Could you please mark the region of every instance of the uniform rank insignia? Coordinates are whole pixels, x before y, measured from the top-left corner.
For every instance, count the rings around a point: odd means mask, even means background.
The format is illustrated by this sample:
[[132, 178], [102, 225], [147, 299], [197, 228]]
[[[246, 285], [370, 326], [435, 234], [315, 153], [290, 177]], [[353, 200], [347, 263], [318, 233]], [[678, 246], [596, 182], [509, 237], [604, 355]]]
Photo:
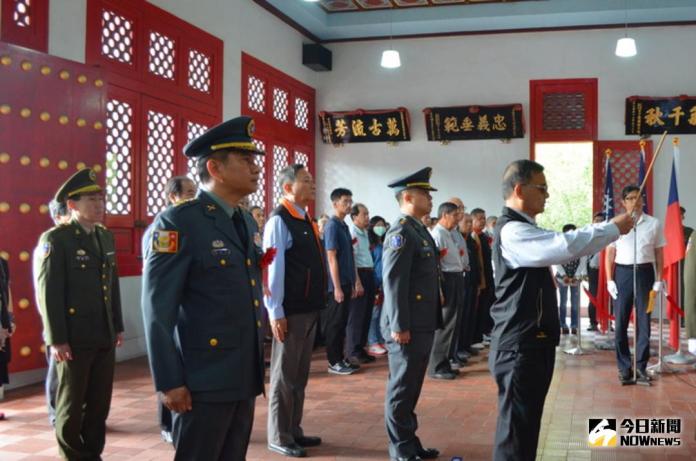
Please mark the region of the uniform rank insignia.
[[49, 242], [45, 242], [43, 245], [43, 257], [45, 258], [49, 256], [50, 255], [52, 246], [51, 245]]
[[224, 242], [221, 240], [214, 240], [212, 243], [212, 247], [215, 248], [223, 248], [224, 246]]
[[178, 232], [169, 230], [157, 230], [153, 232], [152, 250], [157, 253], [178, 253]]
[[388, 247], [394, 250], [398, 250], [402, 248], [404, 244], [404, 237], [400, 234], [394, 234], [389, 238]]

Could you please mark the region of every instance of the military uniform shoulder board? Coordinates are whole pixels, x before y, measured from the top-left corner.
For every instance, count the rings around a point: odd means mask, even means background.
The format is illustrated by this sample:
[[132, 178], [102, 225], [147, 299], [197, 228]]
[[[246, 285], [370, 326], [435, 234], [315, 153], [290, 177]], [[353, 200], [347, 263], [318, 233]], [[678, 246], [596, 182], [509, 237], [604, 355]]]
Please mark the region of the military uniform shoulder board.
[[174, 206], [177, 207], [182, 206], [180, 205], [191, 203], [198, 200], [197, 199], [198, 198], [192, 198], [181, 200], [175, 203]]
[[177, 253], [179, 248], [178, 245], [179, 244], [178, 231], [162, 229], [153, 231], [152, 238], [152, 251], [156, 253]]
[[405, 239], [402, 234], [394, 234], [389, 237], [388, 242], [388, 247], [393, 250], [400, 250], [403, 246], [405, 242]]

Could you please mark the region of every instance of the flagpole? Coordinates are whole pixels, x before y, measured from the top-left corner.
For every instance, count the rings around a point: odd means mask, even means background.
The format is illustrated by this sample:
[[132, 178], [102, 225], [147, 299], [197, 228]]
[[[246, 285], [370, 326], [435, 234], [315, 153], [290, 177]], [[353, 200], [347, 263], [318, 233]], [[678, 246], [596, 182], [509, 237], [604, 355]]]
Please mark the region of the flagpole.
[[[681, 341], [681, 324], [679, 315], [676, 311], [670, 322], [677, 322], [677, 349], [674, 354], [666, 355], [663, 360], [668, 363], [681, 365], [690, 364], [696, 361], [696, 357], [694, 357], [689, 354], [685, 354], [682, 352]], [[677, 286], [677, 299], [680, 306], [682, 305], [680, 297], [681, 293], [681, 264], [676, 261], [677, 267], [677, 278], [676, 282]], [[679, 137], [674, 137], [672, 141], [675, 151], [675, 158], [672, 162], [676, 163], [676, 150], [678, 149], [679, 141]], [[674, 169], [676, 175], [676, 164]]]
[[[595, 335], [595, 348], [598, 350], [615, 350], [615, 339], [611, 329], [611, 313], [613, 305], [613, 300], [611, 296], [601, 297], [597, 296], [598, 299], [607, 300], [606, 305], [607, 326], [605, 331], [601, 332], [601, 321], [600, 324], [600, 330], [598, 335]], [[604, 151], [606, 160], [605, 172], [610, 170], [610, 158], [612, 154], [612, 149], [608, 148]], [[606, 202], [603, 206], [605, 214], [605, 221], [609, 221], [609, 215], [608, 217], [609, 208]], [[605, 257], [602, 257], [600, 263], [601, 266], [600, 271], [605, 269]], [[606, 290], [606, 287], [597, 286], [597, 295], [599, 294], [599, 290], [602, 289]], [[613, 186], [612, 189], [612, 196], [608, 199], [613, 202]], [[599, 305], [595, 308], [599, 310]], [[608, 186], [605, 183], [605, 188]]]

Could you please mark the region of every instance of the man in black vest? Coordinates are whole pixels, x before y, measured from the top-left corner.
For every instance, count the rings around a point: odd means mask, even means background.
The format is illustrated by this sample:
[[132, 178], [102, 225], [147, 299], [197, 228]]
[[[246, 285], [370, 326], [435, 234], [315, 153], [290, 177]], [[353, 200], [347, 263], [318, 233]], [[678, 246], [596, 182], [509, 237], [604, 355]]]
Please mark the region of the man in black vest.
[[275, 258], [268, 268], [268, 280], [269, 292], [264, 299], [269, 315], [273, 337], [270, 379], [268, 430], [268, 448], [272, 451], [291, 457], [306, 457], [305, 447], [320, 445], [320, 437], [305, 436], [301, 426], [304, 401], [304, 391], [307, 384], [313, 347], [320, 310], [326, 305], [327, 279], [324, 250], [319, 237], [318, 229], [305, 210], [315, 197], [315, 186], [312, 176], [302, 164], [294, 164], [280, 171], [279, 182], [284, 194], [282, 202], [273, 212], [264, 230], [263, 247], [268, 251], [273, 247], [277, 252]]
[[549, 193], [542, 165], [529, 160], [518, 160], [511, 163], [504, 172], [502, 186], [505, 204], [494, 231], [493, 260], [496, 268], [495, 281], [497, 299], [490, 310], [494, 322], [489, 359], [489, 366], [499, 388], [498, 417], [493, 456], [494, 461], [515, 460], [535, 460], [542, 411], [553, 373], [556, 347], [559, 342], [560, 328], [555, 287], [549, 266], [553, 264], [561, 264], [578, 257], [595, 253], [630, 230], [633, 223], [629, 214], [618, 215], [611, 222], [592, 225], [563, 234], [536, 227], [535, 216], [543, 211]]

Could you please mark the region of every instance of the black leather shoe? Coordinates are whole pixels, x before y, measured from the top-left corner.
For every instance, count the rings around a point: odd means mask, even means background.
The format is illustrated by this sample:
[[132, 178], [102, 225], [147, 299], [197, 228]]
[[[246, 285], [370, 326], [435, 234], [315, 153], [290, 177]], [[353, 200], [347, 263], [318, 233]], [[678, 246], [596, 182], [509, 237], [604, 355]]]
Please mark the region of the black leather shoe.
[[391, 458], [391, 461], [422, 461], [422, 458], [418, 456], [414, 455], [412, 456]]
[[651, 384], [652, 378], [643, 370], [637, 370], [636, 384], [648, 386], [652, 385]]
[[619, 374], [619, 379], [621, 384], [623, 385], [627, 385], [636, 384], [633, 380], [633, 373], [631, 369], [627, 369], [629, 370], [620, 371]]
[[453, 372], [455, 371], [445, 371], [441, 372], [437, 372], [429, 375], [431, 379], [446, 380], [454, 380], [456, 377], [458, 375]]
[[571, 334], [576, 335], [577, 335], [577, 328], [571, 328]]
[[310, 447], [319, 446], [322, 442], [322, 438], [315, 436], [304, 436], [295, 438], [295, 443], [301, 447]]
[[566, 327], [562, 327], [561, 330], [561, 334], [566, 335], [564, 334], [569, 334], [569, 329]]
[[587, 329], [587, 331], [596, 331], [598, 330], [597, 325], [591, 324]]
[[455, 354], [457, 360], [467, 360], [474, 355], [467, 351], [460, 351]]
[[434, 459], [438, 458], [440, 454], [439, 450], [432, 448], [421, 448], [417, 453], [420, 458], [423, 459]]
[[307, 455], [306, 451], [300, 446], [296, 444], [283, 446], [269, 443], [268, 448], [269, 450], [285, 456], [292, 457], [306, 457]]

